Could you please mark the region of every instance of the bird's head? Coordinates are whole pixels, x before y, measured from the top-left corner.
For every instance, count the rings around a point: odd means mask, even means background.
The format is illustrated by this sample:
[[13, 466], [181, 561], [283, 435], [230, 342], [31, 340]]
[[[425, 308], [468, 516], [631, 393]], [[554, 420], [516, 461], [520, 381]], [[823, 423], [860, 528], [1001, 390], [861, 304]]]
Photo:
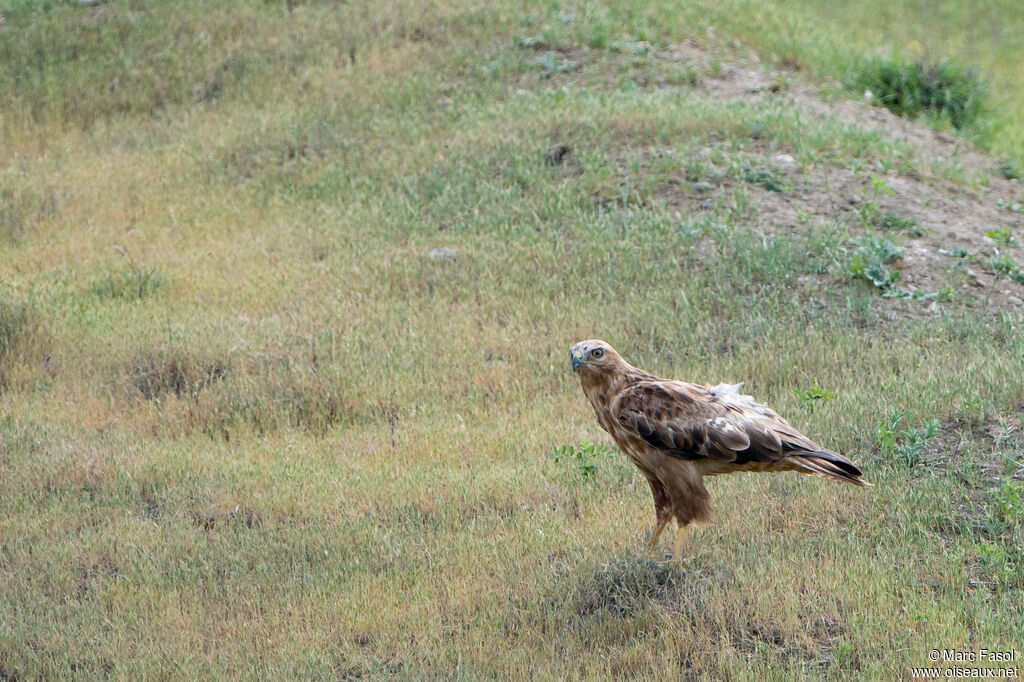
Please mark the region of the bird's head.
[[570, 358], [573, 371], [581, 376], [594, 373], [601, 374], [614, 372], [622, 369], [627, 366], [623, 359], [608, 343], [601, 340], [594, 339], [579, 342], [570, 348]]

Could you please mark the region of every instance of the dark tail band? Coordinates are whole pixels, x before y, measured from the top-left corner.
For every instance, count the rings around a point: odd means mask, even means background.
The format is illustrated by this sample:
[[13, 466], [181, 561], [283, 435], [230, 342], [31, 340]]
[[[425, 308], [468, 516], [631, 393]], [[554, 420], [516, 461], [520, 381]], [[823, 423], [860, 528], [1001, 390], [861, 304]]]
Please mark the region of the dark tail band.
[[801, 454], [791, 454], [786, 459], [791, 463], [802, 473], [816, 475], [865, 487], [871, 487], [872, 484], [862, 479], [862, 472], [846, 457], [830, 451], [823, 450]]

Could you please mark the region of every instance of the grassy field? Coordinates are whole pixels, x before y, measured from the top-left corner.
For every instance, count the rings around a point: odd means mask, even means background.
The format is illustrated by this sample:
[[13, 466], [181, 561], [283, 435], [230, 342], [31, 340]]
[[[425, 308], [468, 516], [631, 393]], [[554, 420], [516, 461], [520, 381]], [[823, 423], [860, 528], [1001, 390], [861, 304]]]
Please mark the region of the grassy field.
[[[931, 55], [945, 45], [1004, 80], [1022, 67], [1020, 11], [1012, 1], [983, 3], [1001, 37], [991, 45], [964, 33], [952, 8], [893, 33], [887, 13], [826, 16], [815, 2], [510, 3], [497, 8], [470, 0], [413, 3], [0, 2], [0, 617], [0, 679], [433, 678], [856, 679], [905, 677], [935, 649], [1024, 651], [1023, 324], [1019, 314], [955, 287], [967, 268], [990, 268], [977, 254], [940, 273], [950, 286], [921, 300], [885, 297], [853, 263], [864, 241], [878, 168], [958, 196], [988, 183], [974, 172], [954, 173], [886, 135], [768, 98], [724, 100], [700, 89], [728, 64], [793, 59], [833, 96], [849, 61], [917, 39]], [[732, 476], [709, 481], [718, 519], [692, 532], [688, 561], [651, 570], [635, 560], [654, 515], [647, 486], [599, 429], [568, 365], [568, 345], [592, 336], [607, 339], [633, 364], [674, 379], [739, 382], [826, 446], [851, 456], [877, 486], [869, 491], [789, 474]], [[808, 176], [839, 168], [864, 185], [861, 202], [776, 234], [763, 206], [799, 194], [801, 183], [770, 170], [773, 155], [790, 154]], [[1021, 155], [1022, 139], [990, 132], [1011, 129], [1021, 93], [998, 87], [987, 130], [994, 160]], [[678, 188], [696, 181], [722, 187], [695, 212]], [[696, 40], [705, 63], [673, 51]], [[573, 148], [560, 163], [545, 158], [556, 142]]]

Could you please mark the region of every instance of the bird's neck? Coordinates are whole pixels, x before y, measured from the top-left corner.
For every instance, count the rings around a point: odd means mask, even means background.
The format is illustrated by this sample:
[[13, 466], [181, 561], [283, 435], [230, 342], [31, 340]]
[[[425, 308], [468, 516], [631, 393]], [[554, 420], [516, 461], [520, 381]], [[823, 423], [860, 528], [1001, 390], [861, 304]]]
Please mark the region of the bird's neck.
[[580, 378], [583, 391], [592, 404], [606, 406], [610, 397], [616, 395], [628, 384], [644, 378], [652, 378], [649, 374], [624, 363], [624, 367], [617, 371], [609, 372], [587, 372], [582, 374]]

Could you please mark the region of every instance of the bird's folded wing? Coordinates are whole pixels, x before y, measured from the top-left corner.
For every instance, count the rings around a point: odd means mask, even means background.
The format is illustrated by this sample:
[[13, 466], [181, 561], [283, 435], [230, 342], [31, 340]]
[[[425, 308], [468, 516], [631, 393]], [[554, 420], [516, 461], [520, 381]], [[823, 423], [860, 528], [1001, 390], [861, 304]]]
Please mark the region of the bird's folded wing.
[[772, 410], [754, 402], [752, 398], [738, 394], [735, 386], [722, 385], [711, 388], [680, 382], [659, 380], [634, 383], [614, 397], [610, 405], [612, 419], [624, 432], [642, 440], [668, 456], [690, 460], [708, 458], [738, 464], [750, 462], [773, 462], [794, 453], [820, 451], [819, 446], [800, 434]]

